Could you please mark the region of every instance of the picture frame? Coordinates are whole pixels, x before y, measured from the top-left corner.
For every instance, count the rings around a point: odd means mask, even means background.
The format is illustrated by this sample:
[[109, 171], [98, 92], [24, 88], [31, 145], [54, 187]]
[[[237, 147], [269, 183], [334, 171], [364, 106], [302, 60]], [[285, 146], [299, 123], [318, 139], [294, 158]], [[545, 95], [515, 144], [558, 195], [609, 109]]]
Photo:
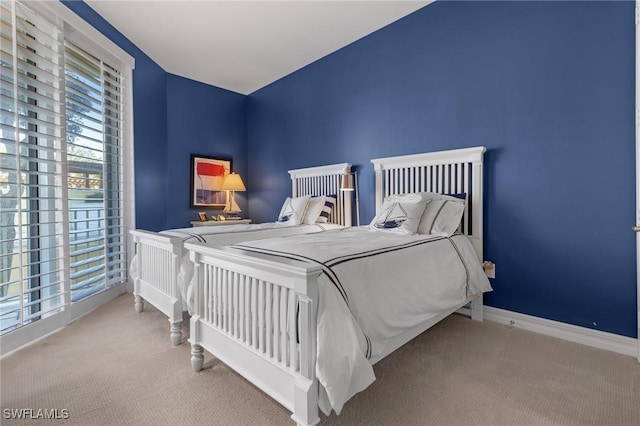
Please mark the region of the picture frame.
[[204, 222], [208, 221], [207, 215], [206, 212], [198, 212], [198, 214], [200, 221]]
[[221, 188], [224, 177], [231, 172], [232, 162], [230, 158], [224, 158], [195, 154], [191, 154], [191, 161], [190, 204], [191, 208], [203, 207], [208, 208], [219, 208], [224, 207], [227, 203], [228, 192], [217, 188]]

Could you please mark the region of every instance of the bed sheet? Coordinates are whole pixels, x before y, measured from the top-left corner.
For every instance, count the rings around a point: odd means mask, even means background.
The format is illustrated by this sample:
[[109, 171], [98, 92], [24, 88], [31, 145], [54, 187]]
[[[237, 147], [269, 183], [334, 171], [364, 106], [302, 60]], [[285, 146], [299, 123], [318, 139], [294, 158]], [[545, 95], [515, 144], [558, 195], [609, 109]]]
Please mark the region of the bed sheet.
[[310, 262], [321, 266], [324, 272], [319, 280], [317, 376], [321, 385], [319, 406], [326, 415], [333, 409], [339, 414], [345, 402], [355, 394], [370, 385], [375, 379], [371, 363], [383, 353], [389, 341], [403, 332], [463, 303], [468, 297], [492, 290], [469, 239], [463, 235], [448, 237], [428, 235], [405, 235], [375, 231], [362, 227], [337, 230], [314, 234], [239, 243], [232, 246], [237, 249]]

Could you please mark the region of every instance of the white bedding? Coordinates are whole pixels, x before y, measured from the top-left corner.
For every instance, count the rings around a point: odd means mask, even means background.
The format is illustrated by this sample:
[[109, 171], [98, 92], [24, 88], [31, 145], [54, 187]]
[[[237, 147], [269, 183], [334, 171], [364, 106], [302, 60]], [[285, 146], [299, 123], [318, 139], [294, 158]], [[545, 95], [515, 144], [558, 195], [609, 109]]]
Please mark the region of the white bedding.
[[324, 270], [319, 282], [317, 376], [321, 385], [319, 406], [326, 415], [333, 409], [339, 414], [345, 402], [356, 393], [364, 389], [375, 380], [372, 363], [384, 353], [386, 344], [401, 333], [461, 304], [470, 296], [492, 290], [468, 237], [461, 235], [447, 237], [428, 235], [406, 235], [375, 231], [362, 227], [330, 231], [317, 234], [244, 242], [231, 246], [239, 249], [306, 261], [322, 265]]
[[[199, 242], [214, 247], [232, 244], [250, 240], [257, 240], [265, 238], [282, 237], [293, 235], [321, 232], [322, 231], [342, 228], [341, 225], [328, 223], [296, 226], [287, 226], [274, 222], [256, 224], [239, 224], [219, 226], [208, 226], [188, 228], [183, 228], [161, 231], [160, 234], [176, 237], [182, 237], [182, 242]], [[191, 287], [185, 284], [191, 282], [193, 273], [193, 265], [189, 258], [188, 252], [184, 252], [180, 260], [180, 266], [178, 274], [177, 283], [181, 293], [183, 304], [183, 310], [187, 311], [193, 300], [193, 292]], [[130, 274], [133, 280], [137, 277], [136, 258], [135, 255], [130, 265]]]

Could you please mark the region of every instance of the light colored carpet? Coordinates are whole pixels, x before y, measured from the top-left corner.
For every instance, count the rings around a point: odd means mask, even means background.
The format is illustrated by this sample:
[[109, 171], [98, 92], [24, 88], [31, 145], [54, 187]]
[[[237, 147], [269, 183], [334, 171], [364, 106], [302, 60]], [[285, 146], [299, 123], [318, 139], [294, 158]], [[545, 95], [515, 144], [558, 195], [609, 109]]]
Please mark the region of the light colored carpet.
[[[348, 402], [340, 416], [321, 417], [323, 425], [621, 425], [640, 426], [640, 366], [634, 358], [567, 342], [490, 322], [479, 323], [454, 314], [409, 343], [375, 366], [377, 382]], [[191, 372], [188, 342], [174, 348], [169, 343], [167, 318], [147, 304], [144, 314], [135, 314], [133, 307], [133, 297], [127, 293], [60, 331], [22, 350], [6, 356], [1, 362], [0, 421], [3, 425], [55, 424], [86, 425], [290, 425], [289, 413], [269, 397], [207, 353], [204, 370], [198, 373]], [[69, 420], [7, 420], [4, 409], [69, 409]]]

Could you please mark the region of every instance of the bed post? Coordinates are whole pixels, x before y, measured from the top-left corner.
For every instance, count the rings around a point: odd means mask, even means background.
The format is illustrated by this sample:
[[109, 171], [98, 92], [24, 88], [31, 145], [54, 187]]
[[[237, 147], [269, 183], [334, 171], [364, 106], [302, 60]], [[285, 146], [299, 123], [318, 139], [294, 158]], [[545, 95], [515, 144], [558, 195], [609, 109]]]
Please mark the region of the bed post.
[[383, 188], [383, 168], [381, 163], [374, 163], [375, 177], [375, 214], [378, 214], [383, 202], [384, 197]]
[[202, 369], [204, 357], [203, 353], [204, 351], [202, 346], [196, 342], [201, 342], [200, 314], [202, 313], [201, 306], [201, 302], [203, 298], [201, 294], [202, 282], [202, 265], [200, 262], [200, 255], [192, 250], [189, 255], [191, 260], [194, 264], [193, 276], [194, 288], [194, 300], [193, 313], [190, 319], [190, 336], [189, 341], [191, 344], [191, 364], [194, 372], [198, 372]]
[[481, 294], [476, 297], [476, 298], [472, 300], [470, 305], [471, 319], [477, 321], [483, 321], [483, 295]]
[[[180, 289], [176, 286], [168, 286], [172, 294], [173, 300], [169, 317], [170, 327], [170, 338], [173, 346], [177, 346], [181, 344], [182, 340], [183, 308], [183, 302], [180, 294]], [[174, 241], [172, 242], [171, 259], [171, 273], [172, 281], [177, 280], [177, 276], [180, 268], [180, 256], [177, 254], [182, 253], [182, 242]]]
[[318, 424], [320, 420], [318, 413], [318, 382], [316, 378], [311, 383], [298, 381], [295, 383], [294, 408], [294, 412], [291, 417], [293, 421], [295, 421], [297, 426], [310, 426]]
[[300, 319], [299, 323], [300, 331], [300, 375], [309, 380], [297, 379], [294, 385], [294, 409], [291, 418], [300, 426], [311, 426], [319, 423], [320, 419], [318, 415], [318, 382], [315, 371], [317, 354], [317, 320], [318, 288], [317, 275], [310, 274], [305, 281], [295, 286], [296, 293], [305, 295], [299, 296], [299, 311]]
[[134, 280], [134, 288], [133, 292], [134, 298], [134, 308], [137, 313], [141, 313], [144, 308], [144, 303], [143, 299], [140, 295], [140, 273], [142, 265], [141, 257], [139, 247], [139, 239], [137, 235], [134, 235], [135, 252], [139, 254], [136, 257], [136, 265], [138, 273]]

